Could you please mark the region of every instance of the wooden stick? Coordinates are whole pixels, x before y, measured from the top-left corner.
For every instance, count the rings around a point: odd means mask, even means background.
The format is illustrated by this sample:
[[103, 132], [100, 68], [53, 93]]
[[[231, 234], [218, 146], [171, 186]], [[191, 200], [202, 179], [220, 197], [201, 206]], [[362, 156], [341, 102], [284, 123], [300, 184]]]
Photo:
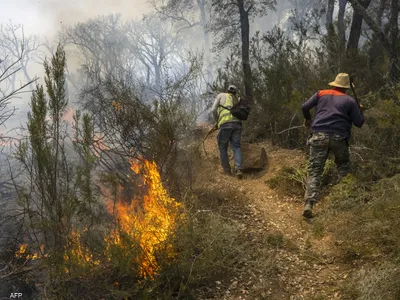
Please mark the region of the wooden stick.
[[291, 130], [300, 128], [304, 128], [304, 126], [302, 125], [298, 126], [291, 127], [282, 131], [278, 133], [275, 134], [279, 135]]
[[360, 101], [359, 101], [355, 91], [354, 84], [354, 79], [353, 79], [355, 75], [356, 74], [352, 74], [350, 77], [350, 85], [355, 99], [358, 104], [359, 105], [360, 105]]

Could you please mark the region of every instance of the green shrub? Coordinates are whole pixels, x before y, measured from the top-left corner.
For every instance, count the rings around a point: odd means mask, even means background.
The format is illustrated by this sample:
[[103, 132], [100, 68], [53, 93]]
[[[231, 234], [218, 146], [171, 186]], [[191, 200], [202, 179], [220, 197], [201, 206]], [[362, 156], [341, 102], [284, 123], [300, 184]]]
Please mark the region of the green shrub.
[[190, 296], [194, 297], [198, 288], [211, 285], [216, 281], [223, 281], [227, 280], [233, 276], [239, 268], [243, 267], [243, 260], [244, 254], [249, 246], [245, 240], [237, 223], [223, 218], [217, 214], [210, 212], [201, 212], [191, 216], [186, 225], [182, 227], [178, 233], [176, 240], [176, 246], [179, 252], [177, 259], [166, 268], [161, 275], [161, 282], [166, 282], [167, 277], [169, 282], [168, 294], [186, 298]]
[[[274, 247], [266, 239], [261, 247], [250, 240], [247, 236], [242, 224], [233, 218], [227, 217], [231, 214], [223, 209], [219, 212], [215, 208], [222, 205], [216, 199], [232, 196], [229, 191], [221, 192], [215, 190], [205, 196], [215, 203], [212, 207], [204, 203], [203, 197], [191, 196], [185, 201], [186, 207], [191, 208], [186, 211], [186, 221], [180, 225], [174, 240], [177, 253], [176, 259], [165, 265], [156, 281], [158, 291], [162, 291], [163, 296], [168, 298], [177, 297], [188, 299], [196, 299], [199, 290], [203, 291], [208, 287], [215, 285], [215, 281], [220, 281], [224, 285], [229, 285], [232, 279], [240, 274], [256, 270], [265, 276], [269, 275], [273, 269], [274, 264], [272, 259]], [[242, 207], [240, 199], [230, 198], [230, 202], [240, 202], [236, 205]], [[210, 293], [210, 298], [216, 295]]]
[[338, 212], [349, 209], [357, 207], [359, 205], [367, 202], [369, 198], [368, 193], [370, 189], [366, 186], [361, 184], [359, 180], [353, 175], [349, 174], [339, 183], [332, 188], [329, 193], [328, 198], [330, 201], [330, 208], [332, 212]]
[[397, 102], [391, 100], [385, 101], [380, 100], [376, 103], [374, 103], [372, 108], [365, 113], [366, 119], [366, 123], [362, 130], [355, 130], [351, 149], [355, 169], [359, 178], [365, 181], [376, 181], [383, 178], [392, 176], [400, 172], [399, 166], [400, 156], [400, 134], [398, 129], [400, 125], [400, 107]]
[[[297, 167], [285, 167], [280, 170], [275, 176], [265, 182], [270, 188], [275, 189], [281, 193], [296, 196], [302, 197], [306, 189], [307, 177], [307, 164], [303, 164]], [[324, 171], [321, 180], [322, 187], [334, 182], [337, 177], [337, 173], [335, 170], [335, 165], [334, 160], [328, 159], [325, 165]]]
[[366, 253], [373, 254], [379, 253], [400, 258], [400, 232], [394, 228], [399, 228], [400, 224], [400, 198], [398, 197], [400, 190], [400, 174], [393, 177], [382, 180], [373, 186], [370, 191], [362, 185], [357, 185], [353, 179], [349, 179], [332, 191], [332, 209], [339, 210], [348, 210], [351, 214], [341, 225], [336, 233], [341, 240], [349, 247], [357, 247]]
[[307, 169], [306, 165], [303, 165], [298, 168], [292, 167], [285, 167], [280, 170], [275, 176], [265, 182], [270, 188], [275, 189], [282, 193], [291, 195], [300, 196], [304, 194], [307, 176]]

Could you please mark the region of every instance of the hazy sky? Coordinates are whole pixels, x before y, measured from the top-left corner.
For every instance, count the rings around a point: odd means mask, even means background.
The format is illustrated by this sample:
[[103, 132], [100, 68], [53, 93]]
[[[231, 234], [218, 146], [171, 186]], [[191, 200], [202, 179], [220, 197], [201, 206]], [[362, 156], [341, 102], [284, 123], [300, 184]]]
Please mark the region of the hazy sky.
[[147, 0], [0, 0], [0, 23], [4, 23], [11, 19], [15, 23], [20, 23], [24, 25], [24, 29], [27, 34], [51, 35], [59, 29], [61, 24], [70, 24], [80, 21], [84, 21], [88, 18], [111, 13], [120, 13], [125, 17], [139, 17], [151, 10], [151, 7], [147, 4]]
[[[123, 18], [139, 18], [153, 9], [147, 4], [147, 0], [0, 0], [0, 24], [4, 24], [11, 20], [15, 24], [23, 24], [25, 35], [35, 34], [43, 38], [46, 36], [52, 38], [57, 31], [60, 30], [62, 25], [67, 25], [86, 20], [92, 17], [114, 13], [120, 13]], [[28, 102], [30, 98], [29, 92], [20, 98], [13, 99], [11, 105], [19, 108], [15, 116], [8, 121], [8, 129], [19, 123], [25, 123], [26, 113], [29, 109]], [[42, 70], [42, 66], [35, 64], [31, 75], [37, 74], [41, 77]], [[0, 127], [0, 133], [4, 133], [5, 129]]]

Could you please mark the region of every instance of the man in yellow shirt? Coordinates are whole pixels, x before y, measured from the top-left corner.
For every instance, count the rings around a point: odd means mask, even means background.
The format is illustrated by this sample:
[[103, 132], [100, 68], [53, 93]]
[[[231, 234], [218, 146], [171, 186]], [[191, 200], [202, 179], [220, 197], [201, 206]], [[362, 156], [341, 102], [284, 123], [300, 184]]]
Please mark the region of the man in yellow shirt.
[[226, 93], [220, 93], [217, 97], [213, 105], [212, 110], [213, 116], [218, 125], [219, 131], [217, 138], [218, 146], [220, 154], [220, 160], [224, 173], [231, 175], [231, 167], [229, 161], [228, 148], [230, 142], [234, 156], [234, 173], [239, 179], [243, 178], [242, 167], [241, 141], [242, 125], [241, 121], [233, 116], [229, 110], [234, 105], [239, 102], [237, 95], [238, 89], [235, 85], [230, 85]]

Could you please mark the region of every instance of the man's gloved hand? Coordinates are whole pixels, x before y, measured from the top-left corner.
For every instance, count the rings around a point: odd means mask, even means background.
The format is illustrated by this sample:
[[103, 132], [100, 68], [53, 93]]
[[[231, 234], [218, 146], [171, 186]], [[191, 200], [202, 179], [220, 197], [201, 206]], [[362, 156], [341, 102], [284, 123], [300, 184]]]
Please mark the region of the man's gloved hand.
[[363, 113], [365, 111], [365, 107], [361, 104], [359, 104], [360, 109]]
[[307, 129], [311, 128], [312, 122], [311, 120], [304, 120], [304, 127], [308, 128]]

